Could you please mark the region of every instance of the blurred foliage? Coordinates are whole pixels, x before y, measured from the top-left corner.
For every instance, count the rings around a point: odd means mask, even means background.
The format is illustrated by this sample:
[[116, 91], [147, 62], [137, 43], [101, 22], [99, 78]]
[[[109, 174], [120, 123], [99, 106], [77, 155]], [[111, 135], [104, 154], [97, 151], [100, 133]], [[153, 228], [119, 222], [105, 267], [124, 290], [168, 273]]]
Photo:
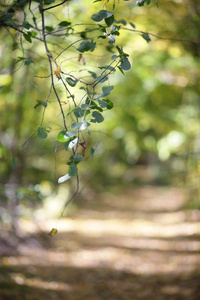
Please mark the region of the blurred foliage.
[[[168, 183], [184, 183], [189, 187], [193, 201], [200, 200], [199, 190], [200, 168], [199, 154], [200, 150], [199, 98], [200, 90], [199, 82], [200, 52], [200, 15], [197, 0], [173, 0], [164, 2], [158, 1], [159, 7], [152, 1], [150, 5], [143, 7], [136, 6], [136, 1], [131, 1], [115, 3], [115, 18], [118, 26], [127, 24], [118, 38], [118, 43], [130, 56], [132, 68], [125, 76], [119, 72], [110, 77], [110, 83], [116, 85], [109, 99], [114, 103], [114, 108], [105, 112], [105, 121], [101, 127], [93, 124], [89, 145], [95, 149], [93, 158], [84, 162], [81, 167], [81, 179], [83, 183], [89, 180], [92, 188], [101, 186], [103, 190], [107, 184], [120, 184], [145, 182]], [[15, 37], [19, 34], [14, 30], [1, 29], [0, 36], [1, 40], [0, 51], [1, 66], [0, 75], [0, 176], [1, 182], [0, 191], [2, 207], [4, 207], [8, 196], [5, 190], [6, 184], [16, 183], [17, 201], [23, 203], [32, 201], [31, 207], [37, 206], [46, 195], [41, 182], [48, 182], [50, 194], [56, 193], [58, 174], [64, 174], [66, 167], [65, 149], [57, 145], [56, 137], [61, 128], [58, 106], [53, 96], [49, 98], [50, 105], [46, 111], [44, 126], [53, 128], [47, 139], [41, 140], [34, 133], [31, 139], [12, 155], [8, 156], [13, 150], [21, 145], [38, 127], [42, 118], [43, 108], [49, 89], [48, 81], [33, 76], [48, 76], [49, 72], [44, 50], [37, 40], [18, 47]], [[55, 14], [49, 14], [47, 18], [48, 32], [56, 24], [65, 19], [69, 22], [76, 20], [83, 38], [83, 30], [90, 27], [88, 18], [102, 7], [112, 10], [113, 0], [106, 4], [100, 1], [91, 5], [91, 0], [73, 1], [55, 9]], [[97, 65], [108, 60], [112, 55], [112, 47], [107, 47], [107, 52], [103, 46], [97, 49], [92, 61], [88, 53], [84, 54], [85, 62], [81, 61], [81, 67], [71, 48], [67, 54], [60, 55], [59, 63], [77, 72], [84, 72], [84, 63], [91, 68], [91, 72], [98, 71]], [[61, 45], [69, 44], [68, 39], [55, 37], [54, 42]], [[57, 123], [51, 119], [57, 114]], [[66, 97], [63, 91], [63, 102]], [[103, 42], [99, 39], [100, 47]]]

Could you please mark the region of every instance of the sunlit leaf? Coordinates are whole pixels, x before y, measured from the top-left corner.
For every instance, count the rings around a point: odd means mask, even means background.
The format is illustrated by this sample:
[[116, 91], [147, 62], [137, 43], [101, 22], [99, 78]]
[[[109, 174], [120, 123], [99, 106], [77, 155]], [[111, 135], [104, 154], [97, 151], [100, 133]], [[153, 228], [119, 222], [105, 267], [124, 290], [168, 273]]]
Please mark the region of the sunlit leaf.
[[65, 142], [76, 135], [77, 131], [60, 131], [57, 136], [56, 140], [60, 142]]
[[83, 122], [73, 123], [71, 126], [71, 128], [74, 129], [78, 129], [80, 131], [84, 130], [91, 125], [89, 124], [91, 123], [89, 123], [85, 121], [81, 121]]
[[52, 237], [56, 235], [57, 233], [57, 229], [53, 228], [52, 229], [48, 234], [49, 235]]
[[71, 141], [70, 142], [68, 148], [68, 149], [72, 149], [78, 142], [78, 138], [77, 137]]
[[67, 174], [63, 176], [58, 179], [58, 182], [59, 184], [64, 182], [71, 178], [72, 177], [68, 175], [70, 174]]

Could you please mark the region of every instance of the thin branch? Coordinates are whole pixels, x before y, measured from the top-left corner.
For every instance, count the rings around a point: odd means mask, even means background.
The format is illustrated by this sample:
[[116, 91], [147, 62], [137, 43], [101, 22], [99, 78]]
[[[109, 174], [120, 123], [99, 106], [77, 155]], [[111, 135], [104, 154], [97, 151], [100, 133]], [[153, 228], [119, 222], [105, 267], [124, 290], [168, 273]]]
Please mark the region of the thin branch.
[[67, 131], [68, 129], [66, 125], [65, 117], [61, 102], [61, 101], [56, 90], [54, 83], [53, 73], [53, 69], [51, 59], [53, 60], [56, 65], [57, 68], [58, 66], [55, 59], [54, 59], [50, 53], [49, 49], [48, 48], [45, 33], [45, 29], [44, 12], [42, 0], [40, 0], [41, 17], [42, 19], [42, 30], [43, 40], [46, 52], [46, 54], [48, 58], [50, 68], [51, 78], [52, 86], [57, 99], [60, 107], [61, 113], [62, 114], [64, 127], [66, 130]]
[[30, 139], [35, 133], [37, 130], [34, 130], [25, 141], [25, 142], [21, 144], [21, 145], [17, 147], [6, 156], [5, 160], [7, 160], [9, 156], [15, 153], [18, 149], [23, 148]]
[[49, 10], [62, 5], [63, 4], [69, 1], [70, 0], [65, 0], [59, 4], [52, 6], [51, 7], [43, 8], [43, 11]]
[[127, 31], [129, 31], [143, 34], [147, 34], [154, 37], [158, 39], [167, 40], [176, 41], [183, 42], [192, 43], [198, 45], [200, 45], [200, 42], [193, 41], [191, 40], [183, 39], [173, 38], [163, 37], [156, 35], [152, 33], [139, 30], [126, 28], [120, 28]]
[[74, 199], [79, 193], [79, 188], [80, 182], [78, 174], [76, 177], [76, 189], [75, 191], [69, 200], [68, 199], [64, 206], [61, 212], [60, 216], [57, 221], [57, 225], [59, 221], [61, 218], [62, 218], [67, 207]]

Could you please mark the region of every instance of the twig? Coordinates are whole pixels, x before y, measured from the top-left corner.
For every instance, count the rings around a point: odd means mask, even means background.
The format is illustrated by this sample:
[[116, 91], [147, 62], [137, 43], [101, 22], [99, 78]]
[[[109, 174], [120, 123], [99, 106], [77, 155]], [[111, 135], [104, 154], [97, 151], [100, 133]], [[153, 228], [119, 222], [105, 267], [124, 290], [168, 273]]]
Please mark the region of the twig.
[[200, 45], [200, 42], [192, 41], [193, 40], [181, 39], [175, 38], [163, 37], [156, 35], [152, 33], [139, 30], [126, 28], [120, 28], [127, 31], [129, 31], [143, 34], [147, 34], [154, 37], [158, 39], [166, 40], [177, 41], [191, 43], [198, 45]]

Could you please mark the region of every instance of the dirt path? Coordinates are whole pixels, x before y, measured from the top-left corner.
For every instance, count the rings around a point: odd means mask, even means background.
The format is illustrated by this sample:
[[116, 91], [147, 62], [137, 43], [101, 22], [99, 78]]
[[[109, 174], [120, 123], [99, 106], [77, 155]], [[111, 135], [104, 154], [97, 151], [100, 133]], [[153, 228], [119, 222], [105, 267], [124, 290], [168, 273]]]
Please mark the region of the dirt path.
[[[31, 237], [27, 245], [22, 244], [19, 248], [19, 253], [14, 256], [5, 256], [1, 259], [0, 272], [0, 300], [8, 299], [13, 300], [42, 300], [46, 298], [50, 300], [56, 299], [71, 300], [151, 300], [200, 300], [200, 211], [182, 211], [184, 200], [182, 194], [176, 188], [145, 187], [129, 190], [119, 195], [102, 195], [100, 199], [93, 198], [80, 202], [82, 209], [69, 219], [62, 220], [59, 224], [59, 233], [52, 239], [45, 234], [38, 233]], [[46, 224], [47, 228], [51, 228], [51, 224]]]

